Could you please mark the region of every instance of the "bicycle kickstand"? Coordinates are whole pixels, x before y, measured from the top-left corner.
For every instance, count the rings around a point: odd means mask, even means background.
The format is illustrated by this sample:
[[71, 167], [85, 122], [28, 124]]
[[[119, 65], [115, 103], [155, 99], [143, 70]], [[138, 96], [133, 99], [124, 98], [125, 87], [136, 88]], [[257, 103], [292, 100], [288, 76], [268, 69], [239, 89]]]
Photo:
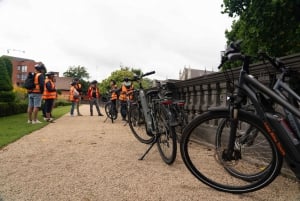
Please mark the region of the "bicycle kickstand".
[[107, 121], [108, 117], [108, 115], [104, 121], [104, 123]]
[[146, 151], [139, 159], [139, 160], [143, 160], [144, 158], [152, 148], [155, 143], [156, 143], [157, 139], [153, 140], [153, 141], [150, 146]]

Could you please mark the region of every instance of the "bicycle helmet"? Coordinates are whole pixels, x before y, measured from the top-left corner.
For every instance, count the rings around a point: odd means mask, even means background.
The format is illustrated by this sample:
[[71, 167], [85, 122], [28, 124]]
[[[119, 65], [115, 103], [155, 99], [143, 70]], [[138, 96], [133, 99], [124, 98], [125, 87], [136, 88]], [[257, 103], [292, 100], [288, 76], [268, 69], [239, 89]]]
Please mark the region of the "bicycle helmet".
[[94, 80], [90, 83], [93, 84], [97, 84], [97, 82], [98, 81]]
[[34, 66], [36, 70], [40, 71], [44, 70], [46, 72], [47, 71], [45, 65], [43, 63], [39, 63]]

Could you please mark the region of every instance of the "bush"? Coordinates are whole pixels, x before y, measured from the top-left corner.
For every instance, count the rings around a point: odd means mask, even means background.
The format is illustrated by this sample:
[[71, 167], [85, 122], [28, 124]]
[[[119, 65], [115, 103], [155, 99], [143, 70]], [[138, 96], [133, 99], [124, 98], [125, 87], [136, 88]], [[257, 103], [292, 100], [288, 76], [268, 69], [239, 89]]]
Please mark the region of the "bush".
[[71, 105], [71, 102], [64, 100], [56, 100], [55, 103], [55, 107], [62, 106], [66, 106]]
[[26, 113], [27, 111], [28, 104], [24, 103], [8, 103], [0, 102], [0, 117], [5, 116], [6, 116], [22, 113]]
[[0, 102], [6, 102], [6, 103], [10, 102], [14, 102], [16, 96], [14, 92], [12, 91], [0, 91]]

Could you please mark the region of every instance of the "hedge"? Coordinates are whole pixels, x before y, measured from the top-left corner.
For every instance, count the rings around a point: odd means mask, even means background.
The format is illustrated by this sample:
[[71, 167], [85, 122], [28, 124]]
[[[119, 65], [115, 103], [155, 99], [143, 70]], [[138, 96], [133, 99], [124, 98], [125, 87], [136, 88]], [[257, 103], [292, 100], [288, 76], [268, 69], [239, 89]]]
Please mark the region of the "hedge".
[[[28, 104], [29, 103], [13, 103], [15, 102], [10, 103], [0, 102], [0, 117], [12, 115], [16, 114], [25, 113], [27, 112]], [[72, 105], [71, 104], [71, 102], [69, 102], [60, 100], [55, 102], [55, 107], [62, 106]]]

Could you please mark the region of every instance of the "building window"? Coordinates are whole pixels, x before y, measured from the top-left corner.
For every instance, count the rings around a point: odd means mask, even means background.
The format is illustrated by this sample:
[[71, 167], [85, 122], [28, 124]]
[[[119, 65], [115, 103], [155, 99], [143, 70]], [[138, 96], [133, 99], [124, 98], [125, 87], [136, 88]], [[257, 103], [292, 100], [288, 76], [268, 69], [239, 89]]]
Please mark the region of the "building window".
[[17, 70], [23, 72], [27, 72], [27, 66], [25, 65], [19, 65], [21, 66], [17, 66]]
[[22, 74], [21, 79], [22, 81], [26, 81], [25, 80], [27, 76], [27, 74]]

